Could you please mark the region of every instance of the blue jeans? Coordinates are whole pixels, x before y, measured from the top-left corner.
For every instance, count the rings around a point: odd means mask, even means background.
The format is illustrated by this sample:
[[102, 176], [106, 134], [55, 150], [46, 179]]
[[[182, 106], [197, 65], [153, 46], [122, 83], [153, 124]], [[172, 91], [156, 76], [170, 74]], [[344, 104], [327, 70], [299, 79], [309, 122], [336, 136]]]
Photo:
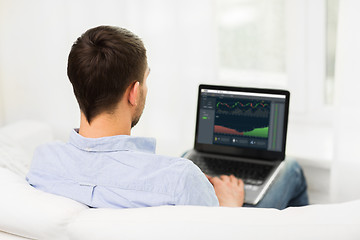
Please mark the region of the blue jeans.
[[309, 204], [307, 192], [307, 186], [306, 181], [301, 168], [299, 164], [294, 160], [286, 160], [285, 165], [281, 170], [279, 174], [264, 196], [264, 198], [256, 205], [244, 204], [244, 207], [248, 207], [269, 208], [283, 209], [287, 207], [304, 206]]

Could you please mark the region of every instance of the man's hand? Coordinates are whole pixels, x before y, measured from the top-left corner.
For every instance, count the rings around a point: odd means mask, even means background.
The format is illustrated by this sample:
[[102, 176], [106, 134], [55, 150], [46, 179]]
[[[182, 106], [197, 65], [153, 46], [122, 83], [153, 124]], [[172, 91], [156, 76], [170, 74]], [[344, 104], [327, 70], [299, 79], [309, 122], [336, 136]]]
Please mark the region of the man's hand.
[[215, 192], [219, 201], [220, 206], [233, 207], [240, 207], [243, 205], [244, 201], [244, 184], [242, 180], [237, 178], [236, 177], [232, 175], [230, 176], [222, 175], [219, 177], [211, 177], [207, 175], [206, 175], [209, 180], [212, 184], [214, 186]]

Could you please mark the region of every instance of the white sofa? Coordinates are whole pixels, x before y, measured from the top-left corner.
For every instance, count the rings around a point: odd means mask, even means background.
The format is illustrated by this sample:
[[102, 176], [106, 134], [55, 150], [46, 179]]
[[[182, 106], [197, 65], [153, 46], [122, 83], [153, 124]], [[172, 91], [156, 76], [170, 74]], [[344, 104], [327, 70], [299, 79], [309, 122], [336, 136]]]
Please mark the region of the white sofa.
[[81, 204], [66, 198], [45, 193], [35, 189], [28, 185], [24, 178], [31, 159], [32, 152], [35, 146], [51, 139], [51, 130], [47, 125], [35, 122], [21, 122], [0, 128], [0, 240], [28, 239], [71, 240], [79, 239], [83, 240], [141, 239], [204, 239], [208, 240], [217, 239], [313, 239], [360, 239], [360, 200], [350, 202], [335, 204], [312, 205], [298, 208], [288, 208], [281, 211], [272, 209], [210, 207], [180, 206], [167, 206], [132, 209], [91, 209]]

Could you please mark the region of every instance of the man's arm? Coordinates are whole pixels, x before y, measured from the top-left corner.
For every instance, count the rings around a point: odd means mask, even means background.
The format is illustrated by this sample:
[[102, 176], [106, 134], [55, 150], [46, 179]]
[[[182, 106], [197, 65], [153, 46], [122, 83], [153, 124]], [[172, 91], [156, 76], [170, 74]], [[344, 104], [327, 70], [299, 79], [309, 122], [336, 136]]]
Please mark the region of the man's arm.
[[185, 162], [185, 167], [183, 166], [175, 167], [178, 169], [184, 167], [183, 171], [179, 178], [179, 181], [175, 190], [175, 205], [189, 205], [212, 206], [219, 206], [219, 202], [214, 189], [212, 185], [208, 180], [201, 170], [193, 163], [189, 160], [182, 162], [184, 161], [179, 162], [182, 166]]
[[242, 180], [237, 178], [236, 177], [232, 175], [230, 176], [222, 175], [219, 177], [211, 177], [207, 175], [207, 177], [213, 186], [215, 190], [216, 195], [219, 201], [220, 206], [233, 207], [240, 207], [243, 205], [244, 201], [244, 184]]

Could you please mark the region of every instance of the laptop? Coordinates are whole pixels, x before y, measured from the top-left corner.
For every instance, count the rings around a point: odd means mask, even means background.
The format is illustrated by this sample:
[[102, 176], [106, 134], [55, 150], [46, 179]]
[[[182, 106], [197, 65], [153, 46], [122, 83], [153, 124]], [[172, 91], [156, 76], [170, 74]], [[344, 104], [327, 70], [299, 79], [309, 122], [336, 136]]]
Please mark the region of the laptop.
[[245, 203], [255, 205], [260, 201], [278, 174], [284, 163], [290, 94], [289, 91], [283, 90], [207, 85], [199, 85], [198, 104], [197, 108], [195, 140], [194, 148], [183, 156], [193, 161], [205, 173], [211, 176], [228, 175], [233, 175], [243, 180], [245, 185]]

